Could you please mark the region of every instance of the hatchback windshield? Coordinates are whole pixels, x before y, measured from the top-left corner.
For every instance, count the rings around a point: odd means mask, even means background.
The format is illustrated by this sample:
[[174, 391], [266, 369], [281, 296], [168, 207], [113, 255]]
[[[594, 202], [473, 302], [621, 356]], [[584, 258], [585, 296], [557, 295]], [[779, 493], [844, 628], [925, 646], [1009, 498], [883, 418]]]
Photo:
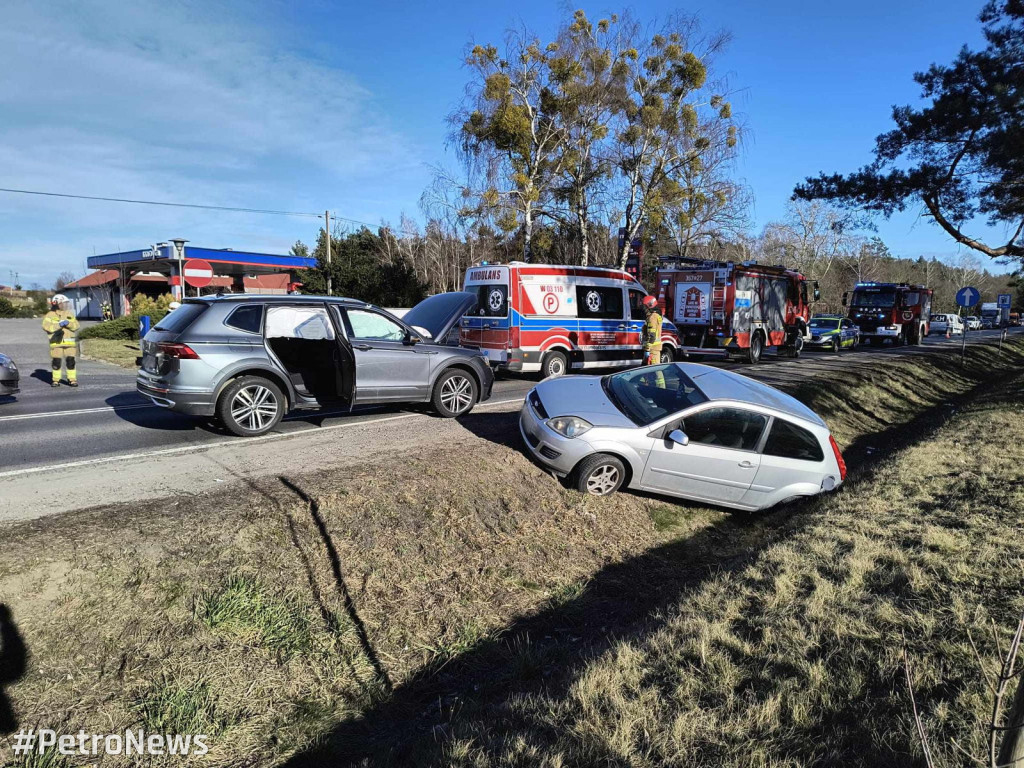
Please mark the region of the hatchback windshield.
[[606, 395], [619, 410], [637, 425], [644, 426], [683, 409], [707, 401], [706, 396], [676, 363], [657, 366], [649, 366], [603, 377], [602, 384]]

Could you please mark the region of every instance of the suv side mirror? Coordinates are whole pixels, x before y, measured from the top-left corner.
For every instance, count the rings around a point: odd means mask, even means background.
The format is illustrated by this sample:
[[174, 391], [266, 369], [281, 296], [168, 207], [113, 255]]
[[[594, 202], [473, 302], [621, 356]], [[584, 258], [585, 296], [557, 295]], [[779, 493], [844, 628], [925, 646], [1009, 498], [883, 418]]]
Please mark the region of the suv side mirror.
[[678, 429], [670, 431], [667, 437], [668, 440], [674, 443], [684, 446], [688, 445], [689, 439], [685, 433]]
[[847, 306], [848, 302], [849, 292], [844, 292], [842, 296], [842, 306]]
[[414, 345], [422, 341], [421, 337], [410, 332], [408, 332], [403, 342], [408, 345]]

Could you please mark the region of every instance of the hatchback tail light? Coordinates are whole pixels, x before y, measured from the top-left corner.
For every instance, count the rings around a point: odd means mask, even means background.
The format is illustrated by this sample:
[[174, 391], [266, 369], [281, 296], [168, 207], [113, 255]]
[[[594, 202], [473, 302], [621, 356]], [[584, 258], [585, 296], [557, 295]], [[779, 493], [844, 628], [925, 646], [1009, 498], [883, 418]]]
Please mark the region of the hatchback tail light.
[[158, 351], [168, 358], [177, 359], [199, 359], [199, 355], [188, 345], [181, 343], [158, 343]]
[[847, 472], [846, 464], [842, 456], [839, 448], [833, 436], [830, 435], [830, 443], [837, 463], [839, 468], [841, 481], [845, 480]]

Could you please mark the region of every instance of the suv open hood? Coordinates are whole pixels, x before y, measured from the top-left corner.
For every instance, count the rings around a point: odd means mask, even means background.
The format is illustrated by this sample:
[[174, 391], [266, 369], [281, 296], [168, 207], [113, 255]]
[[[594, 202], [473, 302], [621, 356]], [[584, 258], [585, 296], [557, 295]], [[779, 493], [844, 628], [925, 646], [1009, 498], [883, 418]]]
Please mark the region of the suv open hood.
[[402, 321], [407, 325], [424, 329], [430, 333], [430, 341], [443, 345], [448, 334], [457, 322], [476, 305], [476, 295], [468, 292], [447, 292], [428, 297], [411, 309], [402, 317]]

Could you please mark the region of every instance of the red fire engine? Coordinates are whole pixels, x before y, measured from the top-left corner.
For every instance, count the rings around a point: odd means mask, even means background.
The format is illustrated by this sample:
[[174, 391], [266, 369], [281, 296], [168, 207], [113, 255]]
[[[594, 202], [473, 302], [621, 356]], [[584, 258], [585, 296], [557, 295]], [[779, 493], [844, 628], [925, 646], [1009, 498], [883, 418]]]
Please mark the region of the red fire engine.
[[[783, 267], [662, 256], [658, 270], [658, 299], [665, 317], [675, 322], [683, 349], [690, 353], [737, 355], [752, 363], [758, 362], [766, 346], [778, 346], [780, 354], [798, 357], [807, 337], [807, 324], [810, 317], [810, 302], [819, 299], [817, 282], [808, 280], [801, 274]], [[813, 289], [813, 296], [808, 296], [808, 283]]]
[[875, 345], [881, 345], [887, 337], [895, 344], [920, 344], [929, 331], [930, 311], [933, 291], [922, 285], [912, 285], [905, 283], [889, 283], [861, 282], [856, 285], [851, 299], [849, 292], [843, 294], [843, 306], [849, 305], [848, 316], [860, 329], [862, 339], [869, 340]]

